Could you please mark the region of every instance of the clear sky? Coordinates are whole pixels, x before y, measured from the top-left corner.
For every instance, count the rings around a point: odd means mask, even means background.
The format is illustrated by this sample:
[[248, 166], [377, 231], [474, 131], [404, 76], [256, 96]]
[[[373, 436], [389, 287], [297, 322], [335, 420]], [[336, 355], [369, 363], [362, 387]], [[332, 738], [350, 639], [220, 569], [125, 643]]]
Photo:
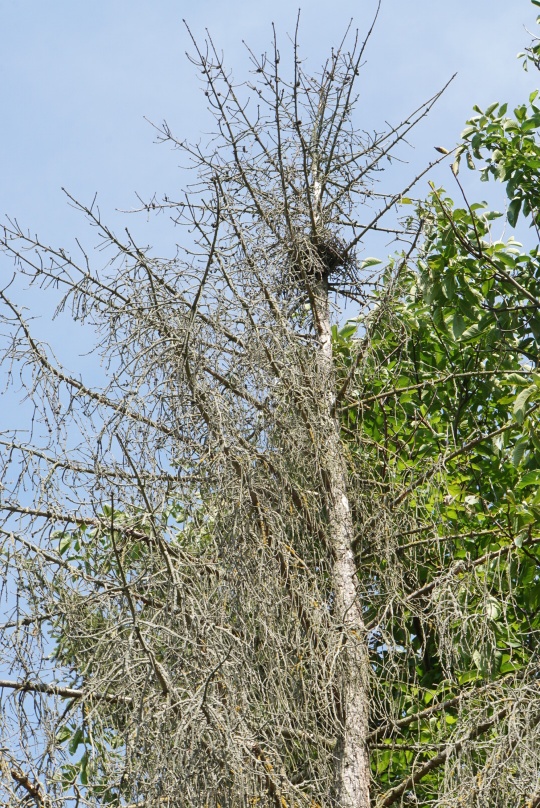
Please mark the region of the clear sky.
[[[165, 118], [178, 137], [198, 138], [210, 125], [197, 73], [184, 54], [191, 46], [182, 21], [185, 17], [197, 37], [208, 27], [237, 78], [245, 77], [248, 65], [243, 39], [258, 53], [268, 48], [271, 40], [271, 22], [275, 23], [285, 51], [297, 14], [296, 2], [244, 0], [186, 2], [179, 0], [0, 0], [2, 31], [0, 54], [2, 121], [0, 129], [0, 216], [9, 214], [53, 244], [70, 248], [76, 234], [87, 244], [95, 243], [84, 222], [68, 207], [60, 189], [64, 185], [75, 197], [88, 204], [97, 192], [102, 214], [118, 226], [124, 226], [114, 209], [135, 206], [135, 191], [147, 198], [155, 192], [176, 195], [184, 180], [177, 168], [178, 155], [165, 146], [153, 146], [154, 134], [145, 117], [159, 124]], [[495, 100], [522, 101], [539, 81], [538, 73], [525, 74], [514, 57], [531, 39], [523, 27], [534, 28], [534, 7], [526, 0], [383, 0], [380, 18], [368, 52], [360, 87], [359, 124], [367, 129], [395, 123], [441, 87], [456, 70], [458, 76], [429, 118], [412, 136], [411, 164], [420, 167], [435, 157], [434, 145], [453, 146], [474, 103], [484, 106]], [[364, 31], [374, 12], [376, 0], [305, 0], [302, 7], [301, 42], [314, 70], [341, 35], [351, 18]], [[131, 216], [127, 224], [163, 254], [178, 237], [163, 218], [147, 227], [144, 217], [137, 223]], [[42, 333], [53, 341], [61, 334], [64, 349], [73, 357], [77, 351], [76, 341], [65, 340], [67, 324], [51, 327], [44, 316]], [[38, 313], [47, 311], [47, 297], [26, 296]], [[0, 277], [8, 278], [13, 270], [9, 261], [0, 255]], [[449, 166], [440, 169], [436, 180], [451, 185]]]

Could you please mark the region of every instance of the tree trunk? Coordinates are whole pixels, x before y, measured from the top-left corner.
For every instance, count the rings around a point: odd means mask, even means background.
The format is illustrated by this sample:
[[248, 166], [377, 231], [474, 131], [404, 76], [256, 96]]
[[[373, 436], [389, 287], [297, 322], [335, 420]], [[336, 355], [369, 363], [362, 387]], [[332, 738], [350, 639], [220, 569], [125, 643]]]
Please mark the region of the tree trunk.
[[343, 648], [342, 680], [340, 684], [340, 691], [343, 731], [337, 754], [336, 767], [335, 798], [339, 808], [369, 808], [370, 778], [369, 756], [366, 742], [368, 730], [368, 700], [367, 685], [368, 663], [365, 630], [360, 602], [357, 591], [357, 573], [352, 547], [354, 532], [347, 491], [346, 471], [339, 432], [339, 421], [334, 411], [336, 381], [332, 348], [328, 285], [324, 277], [316, 284], [312, 301], [320, 349], [318, 371], [327, 391], [326, 406], [322, 406], [321, 430], [323, 455], [322, 462], [328, 514], [329, 534], [333, 559], [333, 583], [335, 616], [341, 625]]

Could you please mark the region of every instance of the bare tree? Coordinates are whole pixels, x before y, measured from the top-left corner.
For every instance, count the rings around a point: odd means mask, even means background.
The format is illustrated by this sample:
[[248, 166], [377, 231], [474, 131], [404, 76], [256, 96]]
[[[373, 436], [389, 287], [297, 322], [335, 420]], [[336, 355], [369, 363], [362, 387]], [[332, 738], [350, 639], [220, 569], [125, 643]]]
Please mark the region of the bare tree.
[[[35, 410], [30, 432], [4, 432], [2, 470], [3, 562], [9, 616], [1, 634], [8, 698], [3, 715], [4, 805], [64, 803], [197, 806], [302, 805], [370, 806], [369, 717], [374, 683], [369, 653], [374, 634], [364, 623], [369, 589], [358, 554], [358, 513], [373, 513], [373, 489], [358, 482], [351, 501], [349, 456], [341, 435], [338, 401], [353, 378], [338, 367], [331, 336], [340, 298], [371, 311], [375, 275], [359, 255], [368, 233], [400, 230], [382, 221], [419, 177], [393, 195], [376, 192], [376, 172], [439, 96], [420, 106], [406, 121], [379, 134], [360, 131], [354, 122], [355, 90], [367, 40], [342, 41], [314, 78], [305, 73], [294, 36], [289, 76], [275, 38], [272, 52], [259, 60], [252, 52], [252, 79], [235, 85], [210, 37], [202, 48], [194, 39], [194, 64], [202, 73], [216, 133], [205, 147], [179, 141], [165, 124], [159, 138], [178, 147], [197, 175], [183, 199], [145, 202], [142, 210], [168, 214], [183, 229], [184, 246], [170, 260], [156, 257], [126, 232], [120, 237], [103, 222], [98, 207], [71, 201], [98, 231], [107, 257], [103, 267], [45, 244], [12, 221], [3, 228], [3, 248], [33, 285], [64, 290], [58, 307], [96, 331], [109, 381], [98, 387], [61, 367], [50, 349], [36, 339], [22, 309], [3, 291], [4, 364], [11, 385], [21, 383]], [[381, 516], [371, 540], [391, 529]], [[380, 298], [372, 320], [385, 313]]]

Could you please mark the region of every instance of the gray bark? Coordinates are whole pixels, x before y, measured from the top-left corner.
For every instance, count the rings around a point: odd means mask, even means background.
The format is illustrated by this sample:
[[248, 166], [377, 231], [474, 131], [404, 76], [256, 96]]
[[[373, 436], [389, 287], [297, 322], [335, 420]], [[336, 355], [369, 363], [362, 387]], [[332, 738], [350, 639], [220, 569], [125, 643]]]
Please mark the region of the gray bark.
[[368, 700], [367, 681], [368, 663], [364, 623], [357, 588], [357, 572], [352, 547], [354, 532], [347, 490], [347, 478], [339, 431], [339, 421], [334, 412], [335, 398], [335, 370], [332, 352], [331, 327], [327, 282], [324, 278], [317, 283], [313, 300], [313, 306], [320, 349], [319, 371], [325, 383], [328, 394], [323, 416], [325, 420], [324, 429], [322, 468], [328, 513], [329, 532], [333, 562], [334, 611], [342, 630], [342, 679], [340, 683], [343, 732], [337, 753], [335, 793], [336, 804], [342, 808], [370, 808], [370, 768], [367, 744], [368, 724]]

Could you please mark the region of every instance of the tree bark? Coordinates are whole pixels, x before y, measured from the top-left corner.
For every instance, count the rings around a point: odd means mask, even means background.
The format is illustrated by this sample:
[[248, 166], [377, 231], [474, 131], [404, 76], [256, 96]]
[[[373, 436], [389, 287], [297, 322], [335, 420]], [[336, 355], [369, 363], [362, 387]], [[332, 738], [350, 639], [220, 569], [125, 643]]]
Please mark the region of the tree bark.
[[315, 284], [312, 303], [319, 344], [319, 361], [318, 372], [327, 392], [322, 408], [321, 430], [323, 455], [321, 461], [327, 508], [327, 516], [333, 561], [334, 612], [342, 630], [342, 680], [340, 684], [342, 735], [337, 751], [335, 789], [335, 800], [338, 808], [370, 808], [370, 769], [367, 743], [368, 725], [368, 661], [365, 629], [357, 586], [357, 574], [352, 547], [354, 532], [347, 491], [346, 469], [341, 444], [338, 419], [334, 411], [336, 382], [332, 347], [328, 281], [323, 278]]

